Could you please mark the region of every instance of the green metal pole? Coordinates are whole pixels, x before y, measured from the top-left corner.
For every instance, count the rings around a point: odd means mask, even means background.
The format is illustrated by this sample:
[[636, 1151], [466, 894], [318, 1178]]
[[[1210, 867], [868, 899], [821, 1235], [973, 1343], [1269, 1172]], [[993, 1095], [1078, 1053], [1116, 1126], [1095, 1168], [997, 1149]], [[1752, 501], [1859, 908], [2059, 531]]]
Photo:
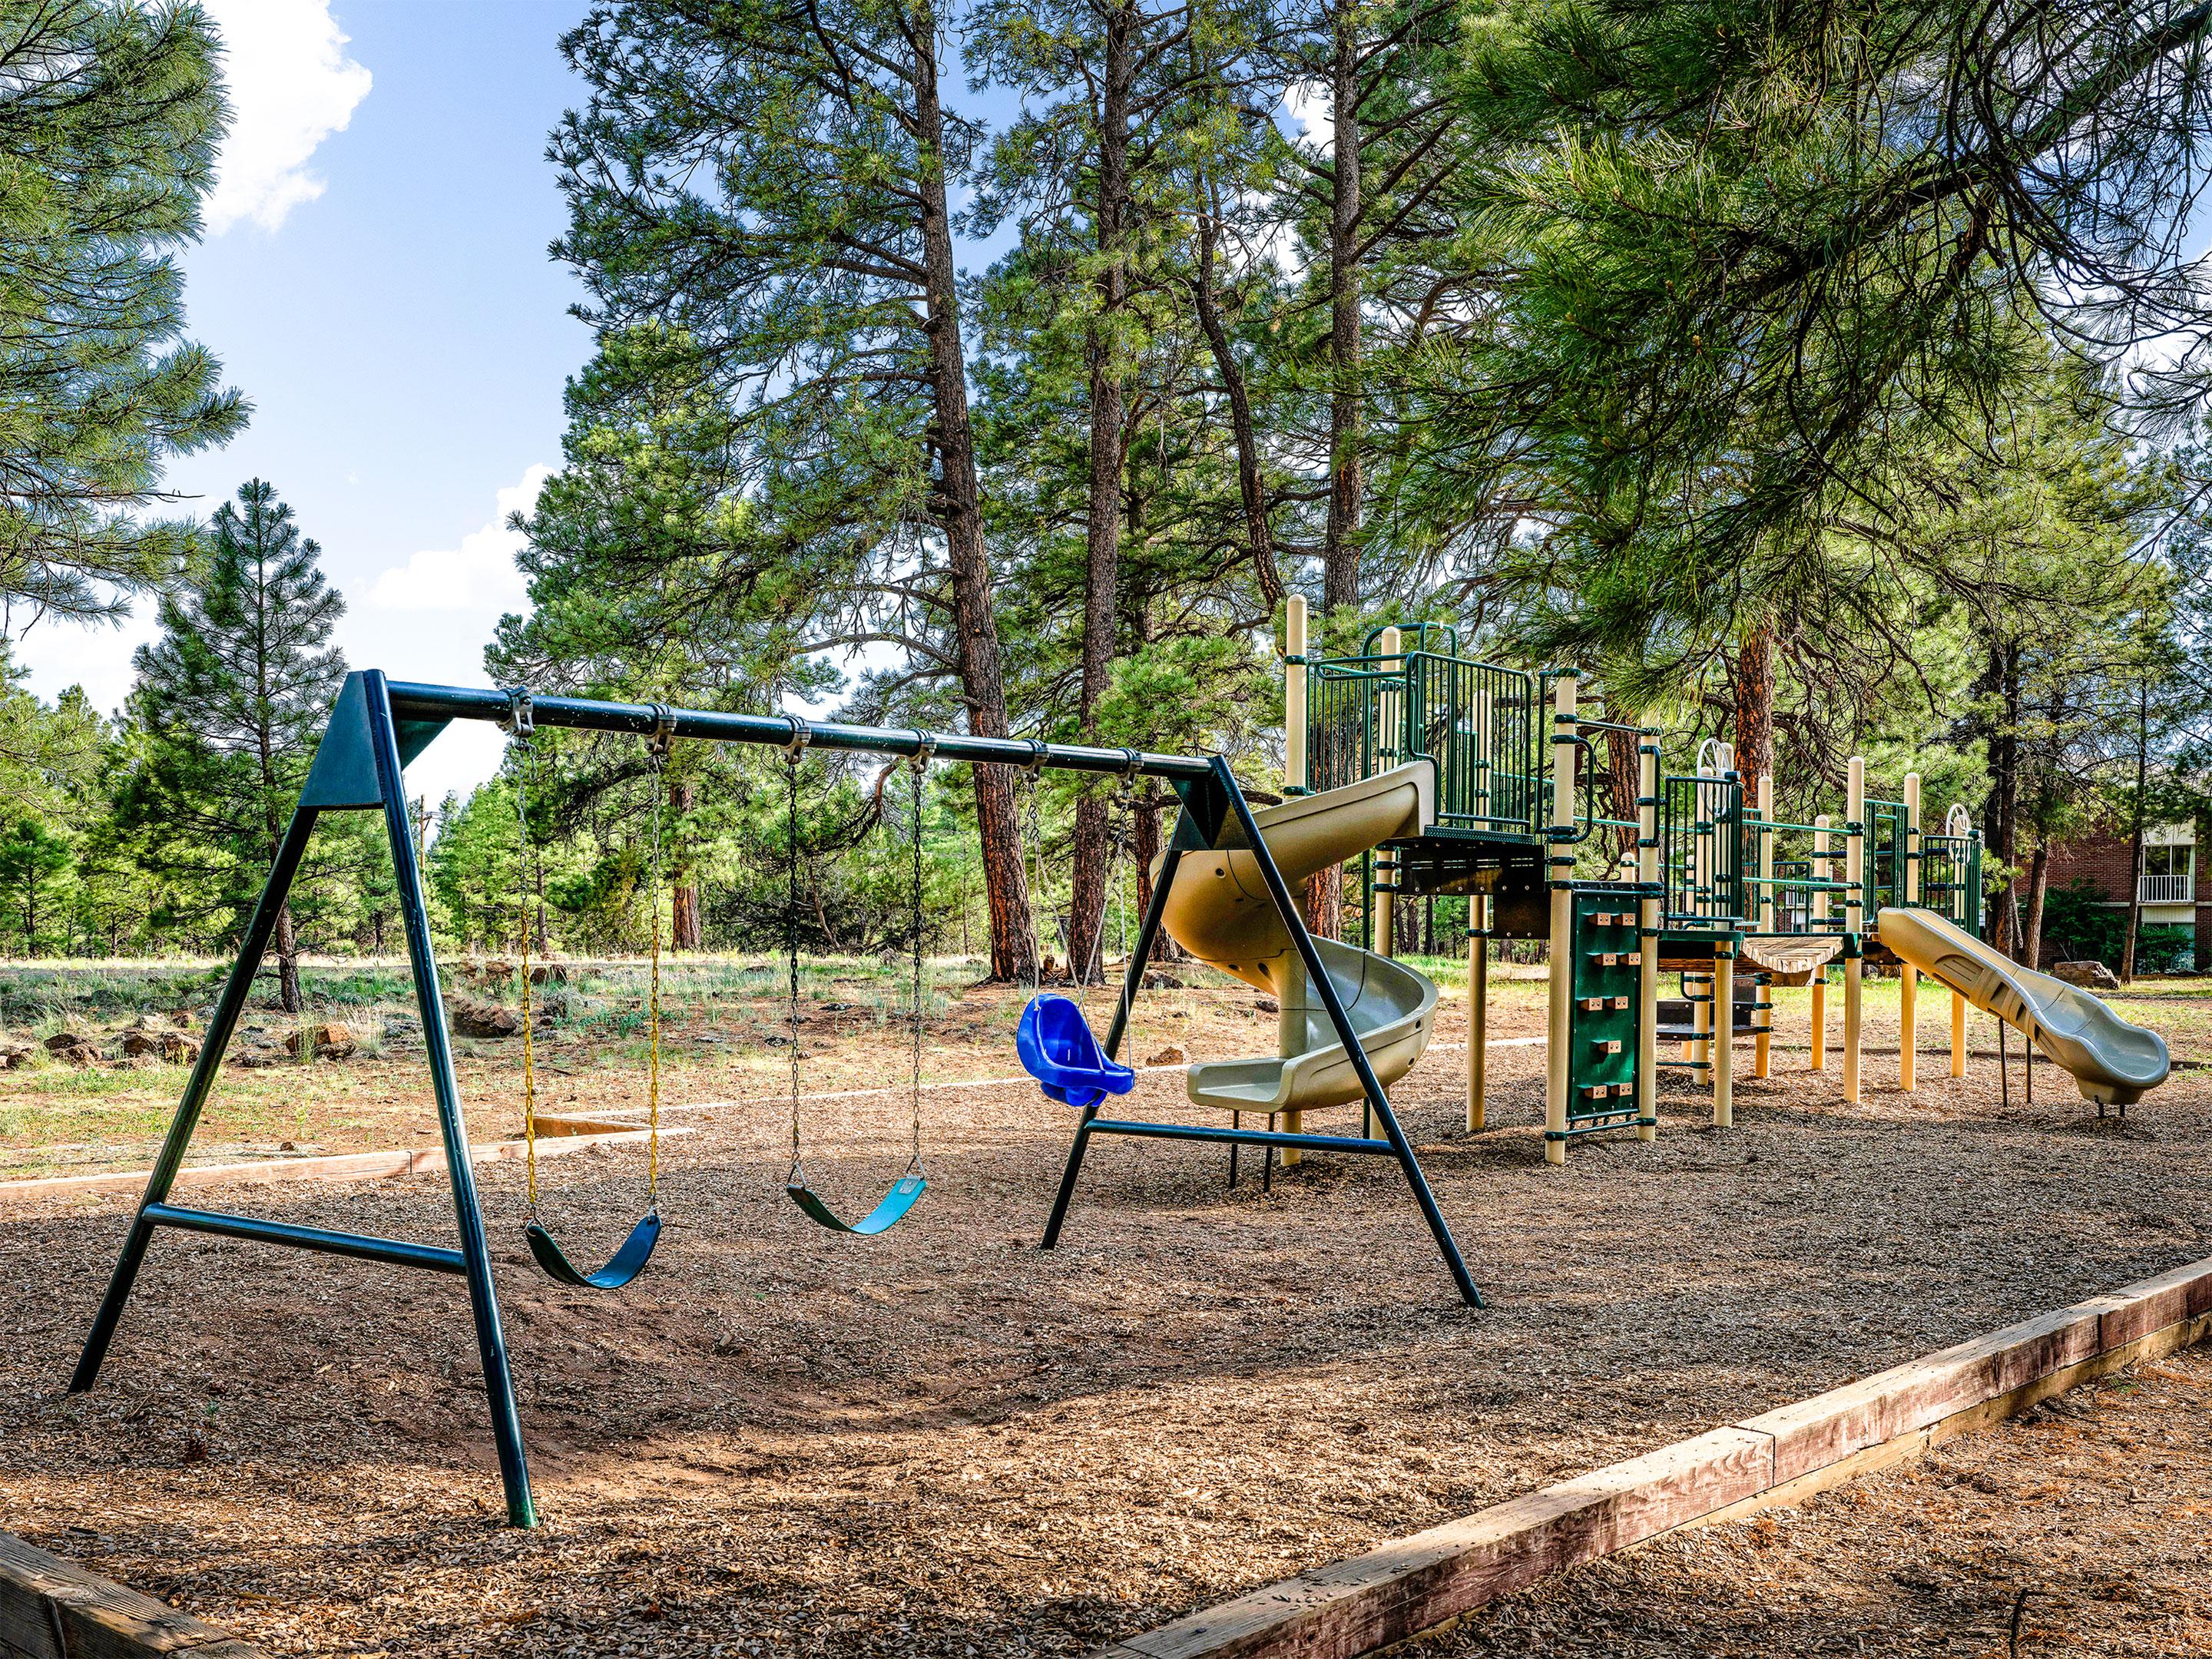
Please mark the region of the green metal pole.
[[477, 1191], [435, 965], [428, 915], [408, 817], [403, 773], [386, 677], [371, 670], [365, 676], [369, 733], [397, 879], [398, 905], [410, 959], [425, 1045], [456, 1211], [457, 1223], [510, 1524], [526, 1528], [537, 1523], [508, 1358], [490, 1268], [488, 1243]]
[[305, 851], [318, 815], [313, 808], [301, 807], [293, 815], [240, 945], [240, 952], [216, 1006], [198, 1060], [168, 1130], [68, 1388], [71, 1393], [88, 1390], [96, 1381], [155, 1230], [145, 1208], [166, 1200], [181, 1164]]

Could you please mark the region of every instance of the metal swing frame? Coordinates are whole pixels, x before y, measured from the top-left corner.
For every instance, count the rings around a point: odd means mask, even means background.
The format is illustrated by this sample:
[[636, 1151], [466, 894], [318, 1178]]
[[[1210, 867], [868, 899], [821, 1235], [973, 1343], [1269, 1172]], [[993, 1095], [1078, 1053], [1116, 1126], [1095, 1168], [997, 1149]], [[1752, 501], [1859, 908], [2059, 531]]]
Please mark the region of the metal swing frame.
[[[353, 672], [341, 690], [139, 1203], [69, 1385], [76, 1393], [95, 1384], [157, 1229], [166, 1227], [463, 1277], [467, 1286], [509, 1523], [531, 1528], [538, 1518], [453, 1057], [403, 770], [454, 720], [505, 722], [512, 707], [505, 691], [391, 681], [379, 670]], [[452, 1248], [171, 1204], [171, 1194], [318, 819], [325, 811], [380, 811], [384, 818], [460, 1243]], [[928, 744], [940, 760], [1030, 767], [1040, 763], [1060, 769], [1161, 777], [1174, 787], [1183, 807], [1149, 903], [1104, 1050], [1115, 1053], [1158, 933], [1166, 893], [1184, 851], [1235, 848], [1249, 850], [1360, 1079], [1382, 1139], [1108, 1120], [1089, 1109], [1079, 1121], [1042, 1246], [1057, 1243], [1090, 1139], [1107, 1135], [1272, 1146], [1390, 1158], [1398, 1163], [1464, 1303], [1482, 1304], [1426, 1182], [1226, 760], [1099, 748], [821, 723], [810, 726], [813, 748], [911, 757]], [[532, 697], [532, 717], [539, 726], [651, 736], [665, 723], [674, 738], [783, 747], [793, 729], [784, 718], [684, 710], [565, 697]]]

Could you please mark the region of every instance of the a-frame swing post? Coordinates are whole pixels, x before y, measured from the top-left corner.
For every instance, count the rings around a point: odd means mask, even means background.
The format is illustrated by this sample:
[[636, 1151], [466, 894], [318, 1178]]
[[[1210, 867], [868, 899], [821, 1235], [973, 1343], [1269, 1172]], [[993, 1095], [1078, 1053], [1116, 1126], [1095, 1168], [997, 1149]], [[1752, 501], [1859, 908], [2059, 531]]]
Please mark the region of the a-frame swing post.
[[[1095, 1105], [1082, 1115], [1044, 1239], [1045, 1249], [1055, 1244], [1070, 1201], [1082, 1158], [1090, 1140], [1097, 1134], [1391, 1157], [1398, 1163], [1464, 1303], [1480, 1308], [1481, 1298], [1346, 1011], [1226, 759], [1216, 756], [1207, 763], [1207, 776], [1179, 787], [1185, 811], [1162, 867], [1127, 974], [1131, 996], [1138, 990], [1182, 848], [1199, 846], [1249, 852], [1337, 1037], [1360, 1080], [1370, 1120], [1382, 1126], [1384, 1139], [1206, 1127], [1101, 1118]], [[1105, 1050], [1110, 1058], [1123, 1033], [1119, 1009]], [[1233, 817], [1242, 843], [1225, 838]]]
[[[536, 1522], [511, 1378], [435, 969], [427, 909], [404, 799], [402, 745], [384, 675], [372, 670], [349, 675], [319, 744], [301, 800], [277, 853], [121, 1252], [70, 1385], [76, 1392], [95, 1382], [155, 1228], [161, 1225], [416, 1268], [462, 1274], [468, 1283], [510, 1523], [527, 1528]], [[173, 1206], [167, 1200], [321, 811], [381, 808], [384, 814], [460, 1237], [459, 1249], [279, 1222], [244, 1214]], [[434, 718], [409, 727], [416, 749], [445, 724]]]
[[[1117, 1003], [1103, 1048], [1106, 1059], [1113, 1060], [1125, 1036], [1128, 1012], [1142, 988], [1142, 981], [1160, 928], [1166, 902], [1182, 856], [1182, 849], [1171, 844], [1164, 856], [1129, 962], [1125, 966], [1124, 992]], [[1067, 1212], [1101, 1103], [1094, 1102], [1082, 1112], [1040, 1248], [1054, 1249]]]
[[1212, 762], [1214, 777], [1244, 836], [1263, 882], [1304, 964], [1310, 987], [1320, 996], [1334, 1032], [1362, 1085], [1371, 1116], [1380, 1124], [1465, 1304], [1480, 1309], [1484, 1304], [1413, 1152], [1331, 978], [1328, 974], [1301, 914], [1266, 843], [1265, 838], [1226, 759], [1218, 756]]
[[240, 952], [214, 1009], [198, 1057], [151, 1171], [141, 1202], [69, 1384], [70, 1392], [83, 1392], [95, 1384], [156, 1225], [146, 1212], [149, 1206], [165, 1204], [191, 1139], [312, 834], [319, 812], [303, 805], [293, 815], [241, 942]]
[[528, 1528], [537, 1522], [510, 1366], [498, 1306], [435, 962], [429, 921], [405, 797], [402, 762], [386, 678], [380, 670], [363, 675], [368, 735], [397, 881], [398, 907], [408, 950], [455, 1209], [463, 1261], [510, 1525]]

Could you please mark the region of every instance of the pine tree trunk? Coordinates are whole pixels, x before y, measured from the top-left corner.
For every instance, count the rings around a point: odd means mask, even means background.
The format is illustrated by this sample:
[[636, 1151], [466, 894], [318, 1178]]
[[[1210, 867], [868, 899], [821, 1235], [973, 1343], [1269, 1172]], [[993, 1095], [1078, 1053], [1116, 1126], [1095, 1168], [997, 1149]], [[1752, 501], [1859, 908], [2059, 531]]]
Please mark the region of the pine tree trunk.
[[[939, 507], [952, 589], [955, 652], [969, 730], [975, 736], [1000, 738], [1009, 734], [1000, 653], [980, 516], [980, 490], [966, 385], [954, 246], [941, 165], [922, 167], [918, 179], [933, 402], [932, 437], [937, 451]], [[1030, 978], [1036, 970], [1030, 903], [1011, 772], [1003, 766], [971, 767], [989, 918], [991, 978], [1003, 981]], [[942, 157], [945, 139], [937, 57], [940, 34], [933, 7], [924, 3], [914, 14], [916, 138], [925, 155]]]
[[1992, 638], [1984, 671], [1973, 689], [1978, 702], [1997, 701], [1997, 717], [1979, 721], [1990, 759], [1991, 787], [1984, 805], [1984, 845], [1999, 863], [2002, 881], [1989, 896], [1985, 912], [1990, 918], [1990, 941], [1993, 948], [2008, 956], [2015, 956], [2019, 933], [2013, 924], [2015, 899], [2014, 863], [2017, 849], [2019, 725], [2019, 657], [2017, 648]]
[[275, 925], [274, 939], [279, 972], [280, 1006], [285, 1012], [296, 1014], [301, 1012], [302, 1005], [292, 914], [288, 902], [280, 907]]
[[[1127, 293], [1127, 275], [1121, 263], [1124, 210], [1127, 197], [1129, 99], [1133, 70], [1130, 8], [1124, 3], [1106, 12], [1095, 226], [1101, 266], [1097, 281], [1098, 307], [1086, 342], [1090, 415], [1085, 592], [1079, 702], [1079, 726], [1086, 744], [1099, 741], [1095, 712], [1110, 682], [1115, 641], [1126, 411], [1120, 349], [1115, 335]], [[1074, 818], [1067, 957], [1071, 981], [1093, 984], [1100, 977], [1108, 855], [1106, 800], [1088, 790], [1078, 800]]]
[[1324, 538], [1322, 608], [1325, 620], [1342, 623], [1360, 603], [1359, 534], [1362, 507], [1361, 290], [1358, 240], [1361, 216], [1361, 133], [1358, 112], [1360, 8], [1352, 0], [1334, 0], [1331, 82], [1334, 125], [1328, 274], [1331, 301], [1330, 490]]
[[2050, 854], [2048, 844], [2039, 842], [2032, 856], [2029, 871], [2029, 901], [2022, 964], [2031, 969], [2039, 969], [2042, 949], [2042, 934], [2050, 872]]
[[1754, 799], [1758, 780], [1773, 773], [1772, 725], [1775, 678], [1771, 653], [1772, 639], [1770, 630], [1758, 626], [1744, 637], [1737, 655], [1731, 683], [1736, 770], [1744, 781], [1747, 799]]
[[[702, 949], [700, 891], [696, 875], [679, 850], [675, 864], [675, 876], [672, 884], [671, 948], [675, 951], [696, 951]], [[697, 784], [689, 781], [669, 785], [669, 805], [673, 815], [679, 823], [696, 807]]]
[[1198, 268], [1192, 284], [1196, 311], [1228, 401], [1249, 557], [1259, 590], [1271, 610], [1286, 598], [1286, 589], [1274, 556], [1273, 535], [1247, 380], [1235, 355], [1218, 311], [1216, 283], [1218, 225], [1220, 213], [1218, 187], [1209, 176], [1201, 181], [1207, 208], [1197, 219]]

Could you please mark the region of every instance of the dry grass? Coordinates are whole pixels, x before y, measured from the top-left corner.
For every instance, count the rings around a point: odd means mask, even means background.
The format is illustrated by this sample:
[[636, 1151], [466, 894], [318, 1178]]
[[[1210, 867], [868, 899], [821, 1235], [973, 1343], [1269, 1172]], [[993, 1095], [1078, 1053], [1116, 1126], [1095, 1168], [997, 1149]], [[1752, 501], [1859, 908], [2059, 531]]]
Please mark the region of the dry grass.
[[[1989, 1061], [1954, 1085], [1931, 1048], [1917, 1097], [1888, 1091], [1893, 1061], [1869, 1060], [1866, 1102], [1854, 1109], [1785, 1051], [1771, 1080], [1741, 1080], [1735, 1130], [1709, 1133], [1701, 1100], [1670, 1093], [1662, 1140], [1580, 1144], [1564, 1172], [1540, 1162], [1539, 1052], [1497, 1055], [1491, 1133], [1461, 1130], [1457, 1052], [1434, 1054], [1399, 1090], [1400, 1104], [1492, 1309], [1459, 1309], [1395, 1171], [1384, 1164], [1318, 1158], [1262, 1194], [1224, 1192], [1218, 1152], [1117, 1142], [1093, 1154], [1061, 1251], [1034, 1249], [1065, 1147], [1067, 1119], [1025, 1087], [945, 1092], [930, 1102], [932, 1194], [894, 1234], [860, 1244], [817, 1231], [782, 1197], [784, 1112], [774, 1101], [691, 1115], [702, 1133], [672, 1149], [662, 1257], [626, 1294], [569, 1292], [538, 1278], [521, 1247], [519, 1171], [489, 1171], [484, 1193], [546, 1529], [529, 1537], [501, 1528], [467, 1318], [457, 1282], [170, 1234], [158, 1240], [100, 1389], [74, 1399], [61, 1390], [129, 1211], [104, 1197], [0, 1212], [9, 1275], [0, 1294], [0, 1526], [165, 1595], [283, 1654], [1065, 1654], [1328, 1559], [2200, 1255], [2212, 1233], [2212, 1086], [2189, 1072], [2120, 1120], [2099, 1121], [2046, 1067], [2034, 1109], [2000, 1112]], [[809, 1172], [849, 1206], [873, 1194], [902, 1161], [903, 1102], [882, 1096], [811, 1106]], [[443, 1187], [422, 1182], [209, 1196], [288, 1218], [436, 1240], [453, 1233]], [[602, 1152], [563, 1163], [548, 1216], [581, 1256], [617, 1239], [641, 1200], [636, 1158]], [[1542, 1651], [1633, 1651], [1567, 1624]], [[1222, 1012], [1221, 1053], [1273, 1021]], [[1176, 1081], [1151, 1078], [1138, 1109], [1176, 1111]], [[896, 1042], [872, 1054], [875, 1081], [898, 1074]]]

